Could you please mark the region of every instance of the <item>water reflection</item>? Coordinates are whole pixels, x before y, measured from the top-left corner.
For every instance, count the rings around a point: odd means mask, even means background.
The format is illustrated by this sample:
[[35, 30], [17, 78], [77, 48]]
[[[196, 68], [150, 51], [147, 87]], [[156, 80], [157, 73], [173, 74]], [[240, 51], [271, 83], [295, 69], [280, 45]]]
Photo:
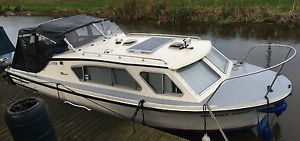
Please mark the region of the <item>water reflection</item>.
[[279, 123], [276, 123], [272, 128], [272, 132], [274, 141], [278, 141], [282, 140], [281, 135], [281, 129]]
[[[128, 30], [131, 29], [131, 32], [149, 32], [170, 33], [181, 34], [196, 35], [201, 36], [209, 34], [217, 38], [221, 38], [226, 39], [239, 37], [246, 40], [251, 39], [263, 40], [270, 41], [278, 41], [291, 40], [295, 42], [300, 42], [300, 32], [299, 28], [285, 25], [267, 24], [259, 24], [255, 23], [251, 24], [239, 24], [217, 25], [202, 24], [184, 25], [158, 25], [151, 23], [130, 23], [123, 25], [120, 23], [122, 27], [126, 26]], [[142, 28], [146, 26], [146, 29]], [[129, 32], [129, 30], [124, 31]]]
[[[226, 135], [229, 140], [238, 141], [242, 140], [245, 141], [258, 141], [262, 140], [262, 136], [257, 133], [257, 129], [256, 127], [250, 130], [244, 130], [238, 131], [226, 132]], [[176, 131], [164, 130], [158, 129], [164, 132], [168, 132], [169, 133], [183, 138], [189, 140], [193, 141], [197, 141], [201, 140], [204, 134], [199, 132], [190, 132]], [[273, 116], [273, 118], [270, 125], [272, 128], [272, 136], [274, 141], [279, 141], [283, 140], [281, 134], [281, 128], [278, 122], [276, 121], [275, 121], [277, 117]], [[215, 141], [224, 140], [224, 139], [220, 132], [216, 132], [212, 133], [208, 133], [209, 136], [212, 141]]]

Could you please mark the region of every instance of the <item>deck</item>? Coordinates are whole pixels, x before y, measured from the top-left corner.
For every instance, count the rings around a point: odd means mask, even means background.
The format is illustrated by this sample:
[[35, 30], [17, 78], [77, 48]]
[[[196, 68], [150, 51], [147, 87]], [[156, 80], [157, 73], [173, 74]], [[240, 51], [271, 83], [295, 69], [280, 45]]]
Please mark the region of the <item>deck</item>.
[[71, 140], [73, 141], [80, 140], [80, 141], [85, 140], [89, 141], [96, 140], [160, 140], [164, 141], [171, 140], [185, 140], [179, 137], [151, 128], [137, 124], [135, 124], [136, 133], [134, 133], [132, 126], [130, 122], [122, 119], [94, 111], [89, 111], [82, 109], [73, 107], [67, 104], [64, 104], [63, 101], [58, 101], [58, 99], [51, 98], [37, 93], [33, 93], [32, 91], [11, 85], [5, 84], [1, 80], [0, 85], [0, 114], [1, 112], [0, 121], [0, 141], [9, 141], [13, 140], [13, 139], [8, 130], [4, 118], [4, 113], [6, 108], [13, 102], [19, 99], [26, 97], [38, 96], [45, 100], [47, 105], [51, 121], [53, 125], [56, 132], [57, 139], [60, 141], [65, 140]]

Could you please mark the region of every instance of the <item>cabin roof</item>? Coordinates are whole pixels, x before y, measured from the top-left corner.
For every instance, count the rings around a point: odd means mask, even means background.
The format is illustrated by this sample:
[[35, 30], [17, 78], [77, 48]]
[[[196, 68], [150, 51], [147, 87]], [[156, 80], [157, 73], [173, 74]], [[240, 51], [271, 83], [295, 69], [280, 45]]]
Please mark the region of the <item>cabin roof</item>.
[[[211, 41], [192, 38], [191, 43], [189, 47], [193, 47], [193, 49], [181, 49], [169, 47], [171, 43], [178, 42], [183, 42], [184, 37], [162, 37], [165, 38], [173, 38], [170, 41], [161, 45], [151, 52], [142, 52], [138, 51], [136, 52], [129, 49], [152, 38], [161, 38], [161, 36], [142, 35], [124, 35], [120, 37], [120, 35], [114, 38], [103, 40], [98, 40], [92, 43], [85, 45], [78, 49], [79, 51], [72, 53], [68, 53], [56, 56], [53, 58], [73, 58], [102, 60], [104, 61], [115, 62], [123, 64], [133, 64], [141, 65], [166, 67], [173, 70], [181, 68], [201, 59], [209, 53], [212, 47]], [[122, 44], [127, 40], [131, 40], [133, 39], [137, 41], [133, 44], [127, 45]], [[120, 40], [120, 39], [124, 41], [120, 44], [115, 44], [116, 40]]]

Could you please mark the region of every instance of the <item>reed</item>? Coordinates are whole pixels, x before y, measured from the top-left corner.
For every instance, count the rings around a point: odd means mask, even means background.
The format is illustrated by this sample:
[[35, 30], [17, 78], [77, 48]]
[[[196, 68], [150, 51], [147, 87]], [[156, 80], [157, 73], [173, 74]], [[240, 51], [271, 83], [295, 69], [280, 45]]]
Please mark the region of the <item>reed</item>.
[[[177, 24], [186, 23], [199, 23], [203, 22], [224, 24], [238, 22], [257, 22], [280, 23], [286, 23], [291, 24], [299, 22], [299, 11], [300, 0], [69, 0], [67, 1], [61, 0], [3, 0], [0, 3], [0, 14], [6, 13], [8, 11], [12, 11], [17, 14], [21, 14], [25, 11], [34, 11], [36, 15], [65, 16], [80, 14], [87, 14], [102, 17], [108, 17], [110, 18], [131, 21], [149, 20], [162, 24], [173, 23]], [[10, 7], [10, 9], [3, 10], [7, 7]]]

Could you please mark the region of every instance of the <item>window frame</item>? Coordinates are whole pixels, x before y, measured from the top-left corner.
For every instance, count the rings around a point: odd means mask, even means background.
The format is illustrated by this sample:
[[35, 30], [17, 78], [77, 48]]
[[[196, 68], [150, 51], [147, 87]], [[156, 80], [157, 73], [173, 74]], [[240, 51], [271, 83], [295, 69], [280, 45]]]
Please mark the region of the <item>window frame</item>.
[[[224, 74], [227, 74], [230, 62], [230, 60], [228, 58], [215, 48], [213, 46], [211, 50], [214, 50], [223, 57], [225, 57], [223, 58], [227, 60], [227, 62], [225, 68], [225, 70], [224, 71], [219, 68], [214, 62], [210, 60], [207, 56], [211, 51], [204, 57], [213, 65], [221, 72]], [[206, 61], [205, 63], [209, 66], [209, 63], [208, 65]], [[203, 61], [203, 58], [202, 59]]]
[[[139, 74], [140, 77], [144, 82], [149, 89], [150, 87], [150, 89], [154, 94], [159, 95], [168, 96], [183, 97], [184, 93], [183, 92], [177, 85], [170, 77], [167, 73], [158, 72], [152, 71], [148, 71], [142, 70], [144, 71], [140, 71]], [[144, 73], [142, 72], [149, 73], [159, 74], [161, 75], [162, 91], [165, 93], [159, 93], [155, 91], [149, 83], [145, 80], [141, 74], [142, 73]], [[178, 89], [182, 92], [180, 93], [176, 93], [164, 92], [163, 87], [164, 89], [164, 84], [163, 80], [164, 82], [164, 77], [163, 77], [164, 75], [168, 77], [177, 88]]]
[[[178, 76], [185, 84], [193, 93], [199, 96], [200, 96], [204, 93], [209, 89], [214, 86], [214, 85], [218, 83], [222, 80], [223, 76], [218, 73], [214, 68], [209, 65], [211, 64], [213, 65], [218, 69], [211, 61], [206, 58], [204, 58], [206, 59], [202, 58], [198, 60], [197, 61], [198, 61], [202, 60], [207, 66], [219, 76], [219, 79], [217, 80], [206, 88], [201, 92], [200, 93], [196, 93], [194, 89], [185, 81], [186, 80], [182, 78], [178, 71], [178, 70], [182, 68], [177, 69], [176, 72]], [[192, 62], [195, 63], [196, 62], [195, 60], [195, 62]], [[190, 64], [189, 65], [193, 64], [192, 63]], [[221, 70], [220, 72], [222, 72]]]
[[[142, 91], [142, 87], [134, 77], [130, 74], [128, 70], [124, 68], [112, 67], [101, 66], [93, 65], [85, 65], [87, 66], [81, 65], [74, 65], [76, 66], [71, 66], [71, 70], [73, 73], [77, 78], [80, 82], [90, 83], [97, 84], [101, 85], [106, 86], [117, 88], [132, 90], [137, 91]], [[84, 67], [92, 67], [105, 68], [109, 68], [111, 71], [111, 78], [112, 84], [98, 83], [100, 82], [86, 81], [85, 78], [85, 72]], [[134, 81], [135, 83], [134, 82], [134, 87], [128, 87], [118, 84], [114, 84], [114, 80], [113, 80], [115, 76], [113, 76], [113, 69], [125, 70]], [[73, 68], [77, 68], [75, 67], [80, 67], [82, 70], [82, 78], [81, 80], [73, 70]]]

